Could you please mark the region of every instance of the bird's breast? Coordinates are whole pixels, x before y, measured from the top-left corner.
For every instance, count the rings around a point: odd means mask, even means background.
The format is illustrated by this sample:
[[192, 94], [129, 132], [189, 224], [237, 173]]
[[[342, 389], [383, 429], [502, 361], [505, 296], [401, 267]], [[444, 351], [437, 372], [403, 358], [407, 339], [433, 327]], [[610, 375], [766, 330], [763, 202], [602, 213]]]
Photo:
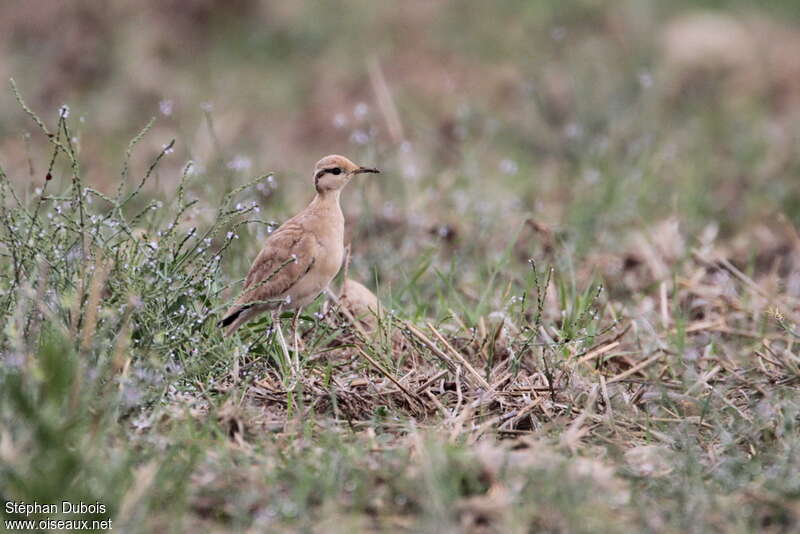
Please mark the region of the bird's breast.
[[300, 279], [290, 291], [295, 306], [305, 306], [314, 300], [327, 287], [338, 272], [341, 266], [344, 254], [343, 237], [343, 229], [344, 223], [343, 218], [327, 217], [320, 221], [325, 224], [316, 224], [313, 232], [317, 245], [313, 260], [305, 276]]
[[323, 276], [328, 278], [328, 283], [337, 274], [343, 260], [344, 251], [343, 236], [343, 227], [341, 228], [330, 228], [328, 232], [319, 240], [320, 248], [319, 253], [316, 260], [319, 265], [320, 272]]

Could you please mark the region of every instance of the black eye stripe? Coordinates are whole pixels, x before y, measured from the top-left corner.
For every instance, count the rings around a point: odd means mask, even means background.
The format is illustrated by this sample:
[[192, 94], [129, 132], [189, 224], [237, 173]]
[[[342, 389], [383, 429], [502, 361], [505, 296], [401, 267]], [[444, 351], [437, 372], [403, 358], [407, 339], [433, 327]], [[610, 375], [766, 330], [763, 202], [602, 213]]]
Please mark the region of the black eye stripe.
[[342, 169], [337, 167], [334, 168], [322, 169], [317, 172], [314, 179], [318, 179], [323, 175], [327, 173], [330, 173], [334, 175], [338, 175], [342, 173]]

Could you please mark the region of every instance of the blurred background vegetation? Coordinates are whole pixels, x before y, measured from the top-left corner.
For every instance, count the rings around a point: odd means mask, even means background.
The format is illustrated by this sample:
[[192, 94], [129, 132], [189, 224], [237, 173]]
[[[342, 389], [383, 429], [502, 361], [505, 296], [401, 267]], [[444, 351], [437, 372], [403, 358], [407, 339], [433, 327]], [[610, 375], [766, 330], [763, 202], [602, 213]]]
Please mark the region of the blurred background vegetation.
[[[176, 151], [166, 163], [178, 170], [188, 158], [210, 171], [217, 162], [254, 173], [277, 171], [293, 208], [306, 202], [309, 170], [321, 154], [340, 152], [379, 163], [394, 171], [378, 185], [387, 189], [380, 199], [406, 204], [400, 193], [419, 195], [418, 188], [400, 185], [422, 179], [445, 204], [457, 201], [459, 190], [490, 203], [519, 202], [510, 213], [530, 211], [549, 223], [594, 231], [662, 216], [680, 208], [692, 222], [704, 218], [743, 223], [782, 209], [797, 222], [800, 200], [795, 183], [796, 114], [800, 106], [797, 20], [800, 10], [791, 0], [754, 3], [736, 0], [523, 2], [404, 2], [398, 7], [361, 0], [345, 4], [207, 0], [112, 2], [100, 9], [92, 1], [54, 2], [5, 3], [0, 22], [0, 77], [14, 77], [34, 108], [54, 116], [63, 103], [81, 120], [77, 134], [81, 154], [92, 157], [84, 170], [88, 181], [106, 189], [116, 183], [118, 161], [127, 142], [151, 116], [159, 117], [150, 142], [154, 151], [168, 138], [177, 137]], [[28, 151], [21, 135], [22, 115], [7, 91], [0, 114], [0, 147], [9, 176], [26, 176]], [[379, 80], [384, 80], [393, 102], [381, 104]], [[210, 134], [203, 107], [212, 111], [215, 140]], [[407, 207], [413, 210], [428, 199], [417, 199]], [[217, 171], [208, 179], [225, 182]], [[34, 134], [31, 144], [44, 142]]]
[[[467, 258], [477, 249], [498, 252], [508, 244], [500, 240], [475, 241], [473, 236], [520, 228], [528, 220], [552, 229], [582, 256], [590, 243], [618, 249], [620, 229], [651, 224], [679, 212], [683, 230], [695, 233], [712, 221], [725, 236], [784, 214], [796, 224], [800, 219], [797, 115], [800, 108], [800, 9], [791, 0], [754, 3], [734, 0], [660, 2], [579, 0], [570, 2], [405, 2], [396, 6], [360, 0], [345, 4], [199, 0], [112, 2], [100, 10], [92, 1], [11, 3], [4, 5], [0, 22], [0, 77], [14, 76], [34, 108], [53, 118], [64, 103], [79, 120], [75, 135], [86, 181], [106, 192], [116, 186], [123, 149], [150, 117], [158, 117], [146, 149], [133, 157], [140, 169], [170, 139], [177, 138], [174, 153], [163, 162], [156, 188], [168, 192], [189, 159], [207, 179], [197, 193], [201, 200], [216, 196], [241, 177], [275, 171], [277, 187], [261, 188], [257, 201], [278, 221], [308, 202], [311, 165], [324, 154], [337, 152], [386, 169], [387, 175], [346, 196], [345, 207], [355, 233], [379, 232], [384, 240], [362, 241], [354, 265], [363, 279], [389, 273], [414, 258], [403, 253], [385, 257], [383, 243], [415, 234], [414, 256], [422, 243], [444, 240]], [[41, 135], [26, 136], [21, 112], [7, 91], [0, 112], [0, 150], [8, 176], [32, 190], [39, 185], [42, 169], [29, 164], [30, 156], [47, 142]], [[230, 266], [237, 273], [247, 265]]]
[[[754, 349], [742, 339], [683, 339], [685, 321], [718, 316], [763, 335], [770, 299], [751, 298], [733, 311], [709, 297], [681, 300], [678, 292], [702, 279], [729, 303], [736, 279], [693, 262], [693, 251], [713, 249], [782, 300], [785, 314], [800, 314], [800, 3], [795, 0], [620, 0], [526, 1], [282, 2], [261, 0], [27, 1], [0, 4], [0, 80], [13, 77], [25, 100], [53, 129], [65, 107], [84, 182], [105, 195], [136, 187], [155, 157], [175, 140], [130, 208], [132, 214], [156, 200], [177, 212], [176, 189], [189, 163], [188, 208], [180, 228], [220, 226], [209, 251], [223, 247], [221, 274], [208, 264], [188, 273], [214, 281], [196, 290], [209, 298], [170, 302], [195, 308], [198, 317], [235, 292], [221, 287], [242, 276], [270, 229], [266, 225], [221, 227], [218, 199], [255, 176], [276, 173], [233, 199], [236, 211], [259, 205], [263, 219], [280, 222], [305, 205], [313, 195], [311, 169], [320, 156], [338, 152], [384, 173], [350, 187], [342, 197], [353, 254], [350, 274], [370, 286], [405, 317], [443, 320], [462, 313], [469, 329], [507, 304], [529, 271], [530, 257], [557, 266], [561, 301], [548, 303], [548, 317], [581, 316], [594, 304], [583, 289], [602, 279], [608, 291], [607, 310], [643, 323], [644, 338], [661, 323], [677, 354], [705, 355], [707, 346], [748, 362]], [[636, 478], [630, 494], [610, 488], [618, 479], [592, 475], [591, 496], [564, 456], [507, 474], [491, 450], [462, 445], [471, 439], [453, 430], [454, 443], [416, 437], [410, 456], [388, 436], [343, 436], [337, 430], [302, 427], [265, 439], [259, 409], [240, 406], [247, 388], [217, 391], [239, 349], [221, 343], [211, 325], [160, 324], [159, 298], [171, 290], [116, 265], [111, 277], [128, 291], [159, 293], [130, 316], [132, 336], [149, 347], [129, 347], [116, 337], [130, 317], [110, 308], [130, 297], [121, 290], [107, 299], [107, 315], [100, 314], [96, 347], [65, 328], [45, 326], [26, 350], [38, 354], [43, 372], [15, 376], [21, 334], [10, 325], [4, 331], [3, 416], [0, 437], [4, 498], [106, 500], [132, 530], [176, 528], [169, 513], [151, 513], [166, 501], [188, 526], [259, 529], [259, 524], [298, 527], [329, 518], [329, 529], [361, 528], [373, 517], [393, 526], [436, 530], [463, 523], [459, 505], [473, 513], [494, 477], [517, 489], [496, 508], [513, 510], [503, 523], [564, 532], [611, 530], [707, 531], [717, 522], [745, 531], [758, 527], [787, 532], [797, 524], [796, 485], [789, 480], [799, 445], [796, 404], [776, 394], [769, 408], [751, 402], [735, 428], [742, 433], [764, 417], [749, 446], [764, 451], [757, 464], [725, 431], [728, 420], [700, 419], [715, 430], [713, 439], [682, 442], [686, 427], [666, 423], [658, 431], [677, 440], [668, 478]], [[24, 202], [33, 202], [42, 189], [52, 147], [7, 91], [0, 91], [0, 166]], [[119, 354], [131, 354], [137, 394], [95, 378], [120, 372]], [[710, 442], [724, 442], [725, 468], [708, 475], [694, 463]], [[50, 192], [69, 192], [73, 175], [66, 157], [56, 160]], [[130, 174], [122, 171], [128, 143], [153, 117], [154, 125], [132, 154]], [[617, 475], [632, 476], [621, 445], [607, 455]], [[625, 512], [599, 497], [606, 493], [632, 495]], [[180, 354], [159, 352], [171, 334], [182, 336]], [[257, 427], [250, 450], [240, 442], [244, 427]], [[130, 240], [151, 242], [155, 222]], [[161, 366], [157, 371], [135, 367], [145, 356]], [[165, 238], [155, 263], [170, 265]], [[383, 428], [384, 406], [375, 409], [375, 428]], [[691, 389], [706, 369], [684, 376]], [[191, 363], [192, 377], [174, 387]], [[189, 349], [206, 349], [201, 363]], [[68, 290], [60, 308], [72, 307]], [[164, 371], [177, 360], [186, 367]]]

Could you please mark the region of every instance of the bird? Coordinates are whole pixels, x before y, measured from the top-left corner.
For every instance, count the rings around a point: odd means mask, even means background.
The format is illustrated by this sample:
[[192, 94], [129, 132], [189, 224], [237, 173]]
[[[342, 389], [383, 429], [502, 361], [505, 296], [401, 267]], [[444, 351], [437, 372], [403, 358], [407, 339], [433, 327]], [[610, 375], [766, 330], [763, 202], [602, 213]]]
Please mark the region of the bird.
[[[224, 334], [227, 338], [244, 324], [267, 311], [279, 314], [281, 310], [295, 309], [295, 323], [302, 308], [315, 300], [329, 285], [340, 269], [344, 254], [344, 218], [340, 204], [340, 193], [355, 175], [366, 173], [379, 173], [379, 169], [360, 166], [342, 155], [327, 155], [316, 163], [313, 176], [316, 195], [307, 207], [285, 222], [270, 235], [249, 269], [241, 294], [217, 325], [225, 329]], [[273, 323], [277, 324], [277, 317], [273, 316]]]
[[350, 278], [346, 278], [342, 285], [338, 299], [340, 306], [345, 309], [350, 313], [352, 320], [358, 321], [366, 333], [372, 333], [376, 332], [379, 326], [379, 321], [383, 312], [382, 306], [375, 294], [362, 284]]

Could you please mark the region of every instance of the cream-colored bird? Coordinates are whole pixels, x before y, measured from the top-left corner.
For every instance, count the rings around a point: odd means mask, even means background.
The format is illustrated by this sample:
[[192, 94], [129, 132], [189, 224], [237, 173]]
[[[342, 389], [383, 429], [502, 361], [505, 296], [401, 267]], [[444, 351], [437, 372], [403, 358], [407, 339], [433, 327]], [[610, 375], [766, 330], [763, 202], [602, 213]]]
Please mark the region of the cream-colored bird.
[[339, 271], [344, 256], [344, 218], [340, 205], [340, 193], [353, 176], [362, 173], [379, 173], [377, 169], [358, 166], [344, 156], [330, 155], [323, 158], [317, 163], [314, 171], [315, 197], [305, 209], [287, 221], [268, 237], [263, 248], [254, 261], [247, 275], [241, 295], [218, 324], [226, 328], [225, 335], [229, 336], [243, 324], [266, 311], [295, 309], [299, 315], [300, 309], [315, 300], [320, 293], [325, 290]]

